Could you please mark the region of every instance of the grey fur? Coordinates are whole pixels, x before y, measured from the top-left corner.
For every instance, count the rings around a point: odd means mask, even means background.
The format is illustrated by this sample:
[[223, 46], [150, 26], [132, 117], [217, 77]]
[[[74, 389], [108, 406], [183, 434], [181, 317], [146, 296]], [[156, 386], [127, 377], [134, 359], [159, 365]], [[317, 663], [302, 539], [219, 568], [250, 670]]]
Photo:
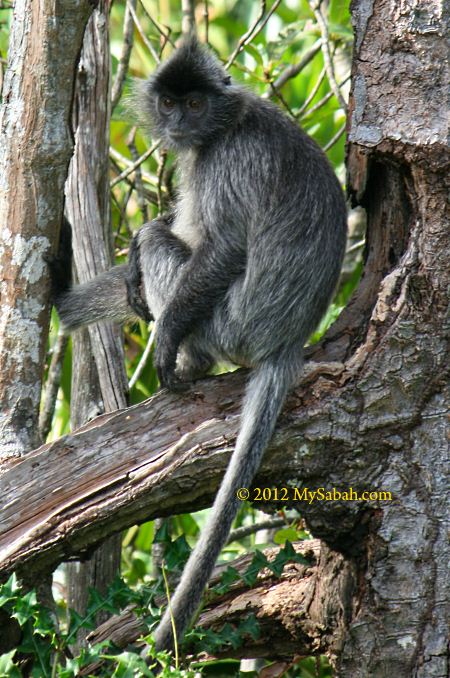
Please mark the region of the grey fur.
[[101, 274], [89, 282], [73, 287], [56, 295], [55, 304], [64, 329], [68, 332], [72, 332], [83, 326], [97, 322], [106, 321], [113, 321], [121, 323], [136, 318], [136, 314], [128, 304], [126, 290], [127, 265], [122, 265], [113, 268]]
[[[205, 372], [214, 362], [225, 359], [253, 369], [243, 400], [240, 431], [235, 450], [206, 527], [187, 564], [171, 603], [179, 641], [198, 607], [202, 593], [238, 509], [237, 488], [250, 485], [271, 436], [286, 394], [301, 375], [304, 343], [325, 312], [338, 278], [346, 240], [346, 210], [341, 188], [321, 149], [274, 105], [229, 82], [218, 60], [191, 40], [158, 69], [145, 88], [145, 106], [159, 137], [179, 154], [180, 189], [173, 220], [156, 219], [138, 231], [133, 252], [139, 252], [138, 260], [130, 256], [129, 269], [142, 272], [143, 296], [157, 324], [157, 341], [154, 359], [162, 384], [172, 388]], [[113, 298], [106, 278], [98, 279], [91, 285], [90, 320], [94, 321], [114, 303], [116, 318], [129, 312], [125, 296]], [[87, 318], [82, 300], [88, 288], [65, 292], [64, 309], [58, 307], [65, 323], [74, 324], [77, 313], [83, 323]], [[173, 647], [170, 616], [167, 610], [155, 634], [157, 649]], [[188, 110], [192, 96], [201, 98], [202, 115]], [[114, 269], [109, 274], [116, 282], [124, 273]]]

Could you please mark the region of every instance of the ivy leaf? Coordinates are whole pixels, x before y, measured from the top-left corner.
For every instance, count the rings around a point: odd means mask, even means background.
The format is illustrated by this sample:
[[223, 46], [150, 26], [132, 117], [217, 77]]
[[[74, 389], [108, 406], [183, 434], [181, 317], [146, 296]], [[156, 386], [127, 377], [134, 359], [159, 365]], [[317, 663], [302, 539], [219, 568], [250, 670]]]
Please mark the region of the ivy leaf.
[[239, 625], [239, 629], [242, 634], [246, 634], [250, 636], [255, 640], [259, 638], [260, 634], [260, 626], [256, 616], [252, 613]]
[[4, 584], [0, 586], [0, 607], [4, 607], [7, 602], [16, 600], [16, 595], [20, 588], [18, 585], [17, 580], [15, 573], [14, 572]]
[[29, 620], [32, 619], [34, 611], [36, 607], [37, 603], [36, 595], [35, 591], [31, 591], [23, 596], [17, 598], [14, 611], [11, 616], [17, 619], [18, 623], [22, 626]]
[[9, 652], [1, 655], [0, 658], [0, 677], [17, 678], [21, 678], [22, 675], [19, 669], [14, 662], [13, 659], [14, 656], [17, 651], [17, 647]]
[[222, 574], [220, 583], [213, 588], [213, 591], [219, 595], [227, 592], [232, 584], [240, 579], [240, 575], [238, 571], [233, 567], [229, 566]]
[[249, 586], [253, 586], [257, 579], [257, 576], [260, 571], [261, 570], [266, 567], [270, 567], [269, 563], [265, 555], [261, 551], [256, 551], [250, 564], [247, 569], [242, 576], [243, 581]]

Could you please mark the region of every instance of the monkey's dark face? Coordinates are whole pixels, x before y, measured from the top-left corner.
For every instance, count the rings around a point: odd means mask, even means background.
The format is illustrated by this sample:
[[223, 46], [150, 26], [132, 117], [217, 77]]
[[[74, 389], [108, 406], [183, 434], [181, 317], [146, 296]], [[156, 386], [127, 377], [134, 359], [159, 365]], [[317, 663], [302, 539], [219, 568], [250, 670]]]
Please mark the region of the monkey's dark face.
[[160, 137], [167, 146], [177, 151], [209, 144], [229, 130], [236, 123], [242, 103], [242, 93], [237, 93], [228, 75], [218, 60], [193, 39], [188, 39], [166, 62], [162, 63], [146, 84], [144, 92], [146, 107], [156, 135]]
[[186, 148], [199, 145], [204, 138], [207, 131], [207, 123], [211, 107], [209, 98], [205, 93], [193, 91], [181, 96], [175, 96], [171, 94], [162, 94], [158, 96], [157, 102], [158, 126], [167, 144], [174, 148]]

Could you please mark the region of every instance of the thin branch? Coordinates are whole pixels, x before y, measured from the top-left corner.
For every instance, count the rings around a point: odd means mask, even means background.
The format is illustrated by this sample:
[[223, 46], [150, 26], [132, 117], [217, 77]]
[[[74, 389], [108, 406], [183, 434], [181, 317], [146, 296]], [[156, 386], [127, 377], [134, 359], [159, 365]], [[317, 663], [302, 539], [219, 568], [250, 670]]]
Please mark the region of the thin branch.
[[69, 337], [60, 330], [53, 350], [46, 383], [45, 388], [44, 402], [39, 417], [39, 433], [41, 440], [45, 441], [50, 430], [54, 412], [57, 395], [61, 380], [62, 369], [64, 357], [68, 342]]
[[171, 44], [171, 46], [175, 48], [175, 44], [170, 37], [171, 30], [170, 27], [165, 26], [163, 27], [167, 30], [167, 34], [153, 18], [146, 8], [142, 1], [143, 0], [139, 0], [142, 9], [144, 13], [152, 24], [157, 30], [164, 39], [164, 43], [162, 47], [164, 47], [167, 42]]
[[[146, 160], [153, 154], [160, 145], [160, 141], [157, 141], [142, 155], [138, 159], [137, 161], [130, 163], [129, 159], [117, 152], [114, 148], [110, 147], [110, 153], [112, 157], [128, 166], [124, 171], [110, 182], [110, 189], [115, 186], [121, 181], [127, 177], [133, 172]], [[157, 184], [157, 178], [149, 174], [146, 176], [151, 177], [151, 183]], [[142, 177], [146, 175], [146, 173], [142, 173]]]
[[126, 5], [124, 19], [123, 40], [122, 49], [118, 65], [116, 77], [112, 87], [111, 102], [111, 107], [113, 111], [121, 97], [128, 70], [131, 52], [133, 44], [134, 30], [134, 25], [133, 18], [128, 6], [132, 6], [135, 10], [137, 0], [130, 0], [130, 3]]
[[[297, 119], [300, 117], [305, 117], [310, 115], [314, 113], [323, 106], [334, 96], [334, 92], [330, 90], [328, 93], [313, 106], [309, 109], [304, 112], [301, 116], [298, 112], [296, 115]], [[350, 78], [350, 74], [342, 81], [341, 86], [345, 84]]]
[[241, 37], [234, 51], [233, 51], [225, 65], [225, 69], [229, 68], [237, 56], [242, 50], [245, 45], [252, 39], [253, 34], [256, 30], [257, 27], [264, 16], [266, 9], [266, 4], [265, 0], [260, 0], [260, 11], [257, 17], [246, 33]]
[[209, 45], [209, 13], [208, 0], [204, 0], [203, 7], [203, 14], [205, 37], [205, 43]]
[[163, 210], [163, 185], [164, 171], [167, 160], [167, 151], [161, 150], [158, 162], [157, 174], [158, 182], [157, 190], [158, 200], [158, 214], [162, 214]]
[[341, 137], [344, 133], [346, 128], [346, 124], [345, 122], [332, 138], [323, 148], [325, 152], [331, 148]]
[[350, 254], [362, 248], [366, 243], [366, 239], [365, 238], [350, 246], [346, 251], [346, 255]]
[[147, 204], [144, 195], [140, 157], [135, 143], [136, 127], [133, 127], [128, 138], [127, 143], [133, 162], [138, 163], [135, 170], [135, 185], [136, 189], [138, 206], [143, 217], [144, 223], [148, 221], [148, 215]]
[[[120, 173], [121, 169], [119, 163], [120, 162], [127, 165], [131, 164], [129, 160], [110, 147], [110, 162], [115, 172]], [[143, 194], [147, 202], [157, 205], [158, 201], [156, 192], [149, 189], [144, 186], [143, 189]], [[144, 181], [153, 186], [156, 182], [156, 178], [152, 175], [143, 171], [142, 172], [142, 177]], [[130, 187], [134, 190], [135, 186], [134, 182], [127, 176], [122, 180]]]
[[291, 117], [296, 120], [296, 116], [285, 99], [284, 98], [282, 94], [279, 90], [275, 88], [274, 84], [271, 81], [269, 84], [272, 92], [274, 96], [275, 96], [279, 99], [283, 106]]
[[273, 518], [264, 520], [250, 525], [237, 528], [231, 531], [228, 538], [227, 543], [228, 545], [234, 541], [238, 541], [250, 535], [262, 530], [277, 528], [286, 525], [286, 517], [275, 517]]
[[319, 39], [305, 52], [301, 59], [297, 64], [293, 64], [287, 67], [278, 77], [274, 82], [273, 85], [277, 90], [284, 86], [288, 80], [297, 76], [312, 60], [321, 49], [321, 39]]
[[142, 27], [138, 18], [135, 10], [131, 3], [131, 0], [127, 0], [127, 6], [132, 16], [137, 29], [145, 45], [152, 55], [156, 62], [156, 63], [160, 63], [160, 58], [158, 54], [151, 43], [146, 36], [145, 32]]
[[307, 97], [300, 109], [296, 112], [296, 117], [300, 119], [317, 93], [324, 79], [326, 72], [326, 70], [324, 66], [319, 76], [310, 93]]
[[145, 348], [144, 352], [143, 352], [137, 367], [129, 382], [129, 389], [133, 388], [140, 376], [146, 364], [152, 348], [155, 339], [156, 333], [156, 323], [153, 323], [153, 326]]
[[181, 0], [182, 20], [182, 32], [183, 36], [195, 35], [196, 31], [195, 16], [195, 0]]
[[321, 10], [321, 4], [322, 0], [308, 0], [308, 3], [315, 16], [321, 32], [321, 45], [328, 79], [332, 90], [344, 112], [347, 113], [347, 104], [337, 84], [334, 71], [334, 67], [330, 51], [329, 36], [328, 27]]
[[111, 191], [111, 197], [119, 212], [119, 220], [114, 235], [114, 240], [116, 241], [119, 239], [124, 239], [120, 232], [123, 226], [130, 239], [132, 235], [131, 231], [126, 214], [127, 205], [132, 193], [134, 189], [132, 185], [129, 185], [128, 191], [123, 200], [119, 201], [113, 191]]

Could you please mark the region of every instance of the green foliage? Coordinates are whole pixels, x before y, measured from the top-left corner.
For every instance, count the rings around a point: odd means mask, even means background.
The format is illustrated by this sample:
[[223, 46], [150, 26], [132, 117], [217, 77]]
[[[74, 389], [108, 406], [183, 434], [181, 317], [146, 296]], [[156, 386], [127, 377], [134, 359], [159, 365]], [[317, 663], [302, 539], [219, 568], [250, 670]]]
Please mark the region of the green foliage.
[[94, 590], [90, 590], [86, 615], [80, 615], [71, 609], [65, 629], [63, 620], [57, 621], [52, 613], [38, 602], [35, 591], [24, 592], [18, 587], [16, 578], [13, 574], [6, 584], [0, 587], [0, 606], [19, 623], [22, 634], [20, 645], [14, 650], [0, 656], [0, 676], [22, 676], [22, 669], [26, 666], [27, 675], [38, 678], [48, 677], [71, 678], [90, 665], [100, 663], [95, 675], [104, 676], [153, 676], [152, 666], [157, 667], [156, 658], [163, 668], [161, 675], [188, 676], [193, 674], [188, 671], [174, 671], [170, 670], [171, 658], [165, 653], [156, 653], [151, 650], [149, 656], [156, 660], [149, 665], [141, 658], [139, 646], [123, 651], [108, 641], [84, 648], [75, 658], [69, 649], [81, 628], [92, 630], [95, 626], [95, 618], [99, 611], [107, 612], [111, 615], [120, 613], [126, 606], [133, 604], [140, 615], [149, 632], [159, 618], [159, 611], [149, 605], [150, 599], [161, 591], [159, 582], [153, 584], [132, 589], [121, 579], [115, 579], [104, 597]]
[[[165, 653], [156, 654], [152, 649], [151, 630], [159, 619], [160, 612], [150, 604], [154, 596], [161, 595], [162, 587], [161, 579], [149, 585], [142, 585], [132, 588], [120, 578], [115, 578], [104, 597], [91, 588], [86, 612], [83, 616], [70, 609], [66, 619], [57, 620], [53, 613], [39, 603], [35, 590], [23, 592], [17, 583], [16, 575], [12, 575], [8, 581], [0, 587], [0, 607], [18, 622], [22, 634], [20, 645], [15, 649], [0, 656], [0, 676], [21, 676], [23, 667], [27, 667], [28, 675], [35, 677], [54, 677], [71, 678], [92, 665], [96, 665], [96, 676], [153, 676], [152, 667], [156, 667], [156, 659], [163, 669], [161, 675], [182, 676], [195, 675], [189, 670], [173, 669], [171, 657]], [[140, 645], [123, 650], [106, 641], [84, 648], [77, 656], [73, 656], [71, 648], [80, 629], [93, 630], [96, 626], [95, 619], [100, 611], [113, 615], [119, 614], [131, 604], [146, 626], [148, 634], [143, 637], [150, 645], [148, 657], [155, 659], [154, 663], [142, 659]], [[235, 625], [227, 624], [218, 632], [198, 627], [188, 633], [185, 642], [187, 646], [212, 653], [229, 648], [235, 649], [243, 645], [248, 636], [255, 640], [259, 637], [259, 623], [252, 613]], [[310, 564], [287, 542], [271, 562], [260, 552], [256, 551], [250, 565], [241, 577], [231, 567], [226, 571], [219, 586], [215, 587], [214, 594], [223, 594], [236, 579], [240, 579], [247, 585], [254, 585], [259, 572], [266, 567], [279, 578], [287, 561]], [[173, 540], [167, 528], [163, 527], [154, 538], [166, 546], [166, 562], [172, 572], [178, 570], [190, 553], [183, 536]], [[209, 662], [209, 669], [215, 663]]]
[[274, 560], [269, 560], [262, 551], [256, 551], [251, 562], [242, 576], [231, 566], [226, 569], [221, 578], [220, 584], [214, 587], [213, 591], [218, 594], [222, 594], [226, 592], [232, 584], [241, 579], [246, 586], [253, 586], [256, 582], [260, 571], [266, 568], [272, 572], [275, 576], [280, 577], [283, 571], [285, 565], [289, 562], [295, 562], [306, 565], [311, 565], [310, 561], [300, 554], [296, 553], [290, 542], [286, 541], [284, 548], [279, 550]]

